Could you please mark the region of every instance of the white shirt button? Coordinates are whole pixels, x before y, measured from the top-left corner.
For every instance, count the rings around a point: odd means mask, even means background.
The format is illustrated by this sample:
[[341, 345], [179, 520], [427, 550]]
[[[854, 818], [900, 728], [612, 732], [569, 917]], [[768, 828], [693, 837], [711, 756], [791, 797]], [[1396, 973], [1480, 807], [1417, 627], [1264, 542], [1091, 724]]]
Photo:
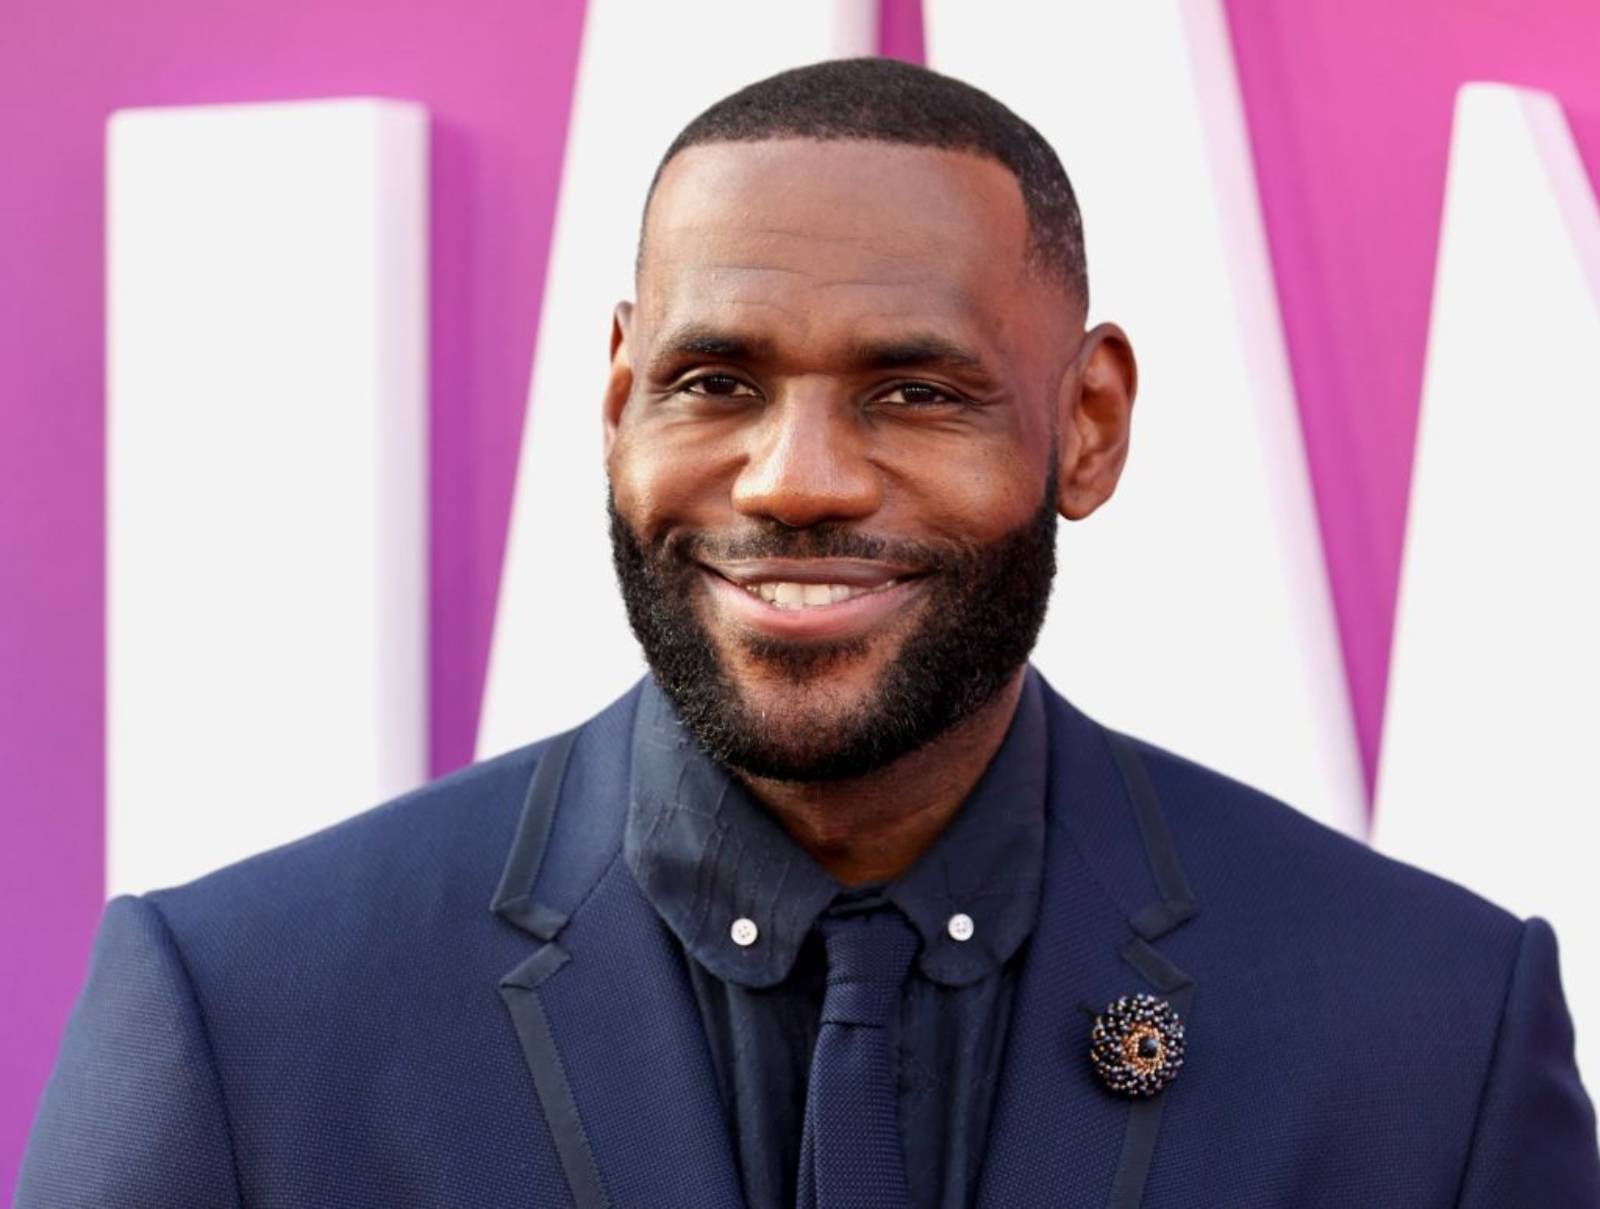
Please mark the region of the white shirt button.
[[758, 939], [759, 930], [754, 921], [748, 918], [741, 917], [733, 922], [730, 931], [731, 938], [734, 943], [742, 947], [747, 947], [751, 945]]
[[947, 923], [947, 930], [950, 937], [956, 941], [963, 942], [968, 940], [974, 935], [975, 927], [973, 919], [967, 913], [956, 913], [950, 917]]

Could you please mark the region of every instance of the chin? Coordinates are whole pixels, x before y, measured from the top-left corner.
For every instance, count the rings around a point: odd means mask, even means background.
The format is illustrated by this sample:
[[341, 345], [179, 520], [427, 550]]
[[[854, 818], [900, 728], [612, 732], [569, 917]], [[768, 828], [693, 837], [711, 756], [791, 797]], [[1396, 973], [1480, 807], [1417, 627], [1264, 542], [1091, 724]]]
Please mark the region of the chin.
[[749, 706], [787, 706], [802, 699], [822, 701], [831, 713], [852, 712], [877, 695], [896, 652], [863, 651], [860, 644], [761, 644], [754, 649], [742, 642], [731, 659], [725, 653], [720, 661], [729, 678]]

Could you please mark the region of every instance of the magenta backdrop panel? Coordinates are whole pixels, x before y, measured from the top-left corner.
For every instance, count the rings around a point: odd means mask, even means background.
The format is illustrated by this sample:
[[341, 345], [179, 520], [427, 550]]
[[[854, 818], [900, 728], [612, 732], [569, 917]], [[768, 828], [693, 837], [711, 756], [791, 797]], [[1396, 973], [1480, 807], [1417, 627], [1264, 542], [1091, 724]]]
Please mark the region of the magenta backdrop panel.
[[[1600, 151], [1600, 4], [1578, 0], [1226, 0], [1351, 694], [1370, 787], [1378, 754], [1454, 97], [1457, 86], [1472, 79], [1514, 83], [1550, 90], [1562, 100], [1593, 179]], [[1492, 468], [1485, 467], [1485, 507], [1492, 506]], [[1536, 412], [1538, 399], [1507, 402]]]
[[583, 18], [583, 0], [343, 0], [144, 0], [9, 0], [0, 16], [0, 600], [0, 1127], [0, 1196], [9, 1197], [22, 1142], [85, 962], [103, 899], [103, 128], [108, 113], [119, 107], [363, 95], [416, 99], [434, 114], [432, 183], [431, 764], [438, 772], [471, 758]]
[[921, 65], [926, 63], [924, 16], [921, 0], [879, 0], [879, 16], [877, 53], [881, 56]]

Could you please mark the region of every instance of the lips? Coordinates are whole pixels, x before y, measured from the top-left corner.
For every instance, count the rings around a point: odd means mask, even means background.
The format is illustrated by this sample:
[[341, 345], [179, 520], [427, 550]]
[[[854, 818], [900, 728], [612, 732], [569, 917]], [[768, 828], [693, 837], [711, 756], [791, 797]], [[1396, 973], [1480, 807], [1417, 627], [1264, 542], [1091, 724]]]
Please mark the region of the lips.
[[921, 592], [921, 574], [917, 568], [872, 560], [852, 559], [764, 559], [704, 564], [714, 598], [732, 619], [770, 637], [796, 639], [837, 639], [860, 636], [882, 623]]

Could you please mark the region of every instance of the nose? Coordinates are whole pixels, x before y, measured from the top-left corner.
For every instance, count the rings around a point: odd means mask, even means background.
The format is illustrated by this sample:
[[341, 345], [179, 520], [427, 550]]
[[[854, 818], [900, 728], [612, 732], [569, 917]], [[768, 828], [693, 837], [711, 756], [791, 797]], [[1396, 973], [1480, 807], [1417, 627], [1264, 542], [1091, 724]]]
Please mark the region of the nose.
[[823, 398], [812, 396], [776, 401], [765, 409], [761, 422], [751, 430], [749, 452], [733, 486], [732, 503], [741, 514], [774, 519], [787, 526], [801, 528], [828, 521], [858, 520], [875, 513], [881, 502], [881, 485], [878, 473], [868, 458], [864, 437], [854, 416]]

